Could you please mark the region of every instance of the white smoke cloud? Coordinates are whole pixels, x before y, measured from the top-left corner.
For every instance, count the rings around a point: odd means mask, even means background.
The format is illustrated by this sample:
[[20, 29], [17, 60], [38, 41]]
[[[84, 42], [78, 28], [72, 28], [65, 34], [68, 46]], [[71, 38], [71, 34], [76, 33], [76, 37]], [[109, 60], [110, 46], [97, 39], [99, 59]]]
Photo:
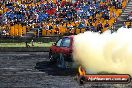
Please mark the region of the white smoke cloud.
[[91, 32], [86, 32], [75, 36], [74, 41], [73, 50], [73, 54], [75, 62], [77, 62], [81, 65], [86, 69], [87, 73], [96, 73], [104, 71], [112, 73], [126, 74], [130, 74], [132, 77], [132, 28], [126, 29], [128, 28], [121, 28], [116, 32], [111, 34], [111, 32], [109, 31], [107, 31], [102, 34]]

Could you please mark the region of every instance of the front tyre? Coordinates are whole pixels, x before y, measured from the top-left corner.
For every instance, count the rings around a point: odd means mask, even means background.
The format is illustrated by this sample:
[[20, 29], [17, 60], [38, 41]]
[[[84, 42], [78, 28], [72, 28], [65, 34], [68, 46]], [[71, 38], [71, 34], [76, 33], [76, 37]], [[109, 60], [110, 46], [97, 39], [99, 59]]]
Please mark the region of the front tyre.
[[51, 52], [49, 54], [49, 59], [51, 63], [55, 63], [55, 61]]
[[57, 60], [57, 67], [64, 69], [66, 68], [64, 57], [65, 56], [61, 53], [60, 55], [59, 53], [59, 58]]

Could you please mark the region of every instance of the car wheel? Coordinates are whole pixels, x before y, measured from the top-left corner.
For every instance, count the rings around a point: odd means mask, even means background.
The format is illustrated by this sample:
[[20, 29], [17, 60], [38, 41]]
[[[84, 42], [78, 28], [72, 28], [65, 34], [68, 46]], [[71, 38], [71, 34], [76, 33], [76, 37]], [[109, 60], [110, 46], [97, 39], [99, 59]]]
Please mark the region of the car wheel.
[[83, 76], [79, 76], [81, 77], [78, 77], [78, 83], [81, 85], [85, 84], [86, 80]]
[[49, 53], [49, 58], [50, 62], [55, 62], [54, 58], [53, 57], [52, 53]]
[[60, 54], [58, 59], [57, 60], [57, 67], [64, 69], [66, 68], [65, 62], [63, 54]]

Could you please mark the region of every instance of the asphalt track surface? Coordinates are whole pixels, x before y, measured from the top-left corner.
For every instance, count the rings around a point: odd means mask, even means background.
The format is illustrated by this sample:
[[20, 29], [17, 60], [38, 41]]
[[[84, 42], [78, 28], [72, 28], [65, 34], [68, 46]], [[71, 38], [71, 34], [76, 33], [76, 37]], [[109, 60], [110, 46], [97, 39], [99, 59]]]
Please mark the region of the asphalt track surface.
[[68, 69], [66, 70], [58, 68], [53, 64], [49, 62], [48, 57], [48, 51], [47, 53], [45, 52], [10, 52], [6, 53], [2, 52], [1, 54], [0, 52], [0, 88], [19, 88], [17, 87], [26, 88], [132, 88], [132, 83], [126, 84], [107, 84], [101, 83], [103, 84], [91, 83], [87, 83], [83, 85], [79, 85], [75, 77], [77, 73], [78, 72], [74, 69]]

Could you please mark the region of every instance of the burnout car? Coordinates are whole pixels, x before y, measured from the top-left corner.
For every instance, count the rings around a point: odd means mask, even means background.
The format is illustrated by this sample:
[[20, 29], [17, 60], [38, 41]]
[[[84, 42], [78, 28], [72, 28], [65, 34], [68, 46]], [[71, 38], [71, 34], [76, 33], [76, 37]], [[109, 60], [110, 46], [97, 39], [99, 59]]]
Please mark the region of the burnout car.
[[50, 47], [49, 56], [49, 60], [52, 62], [56, 62], [54, 63], [58, 66], [56, 67], [65, 68], [73, 66], [73, 59], [72, 54], [73, 48], [72, 50], [73, 44], [73, 40], [74, 36], [72, 35], [70, 36], [66, 36], [61, 38], [55, 43]]

